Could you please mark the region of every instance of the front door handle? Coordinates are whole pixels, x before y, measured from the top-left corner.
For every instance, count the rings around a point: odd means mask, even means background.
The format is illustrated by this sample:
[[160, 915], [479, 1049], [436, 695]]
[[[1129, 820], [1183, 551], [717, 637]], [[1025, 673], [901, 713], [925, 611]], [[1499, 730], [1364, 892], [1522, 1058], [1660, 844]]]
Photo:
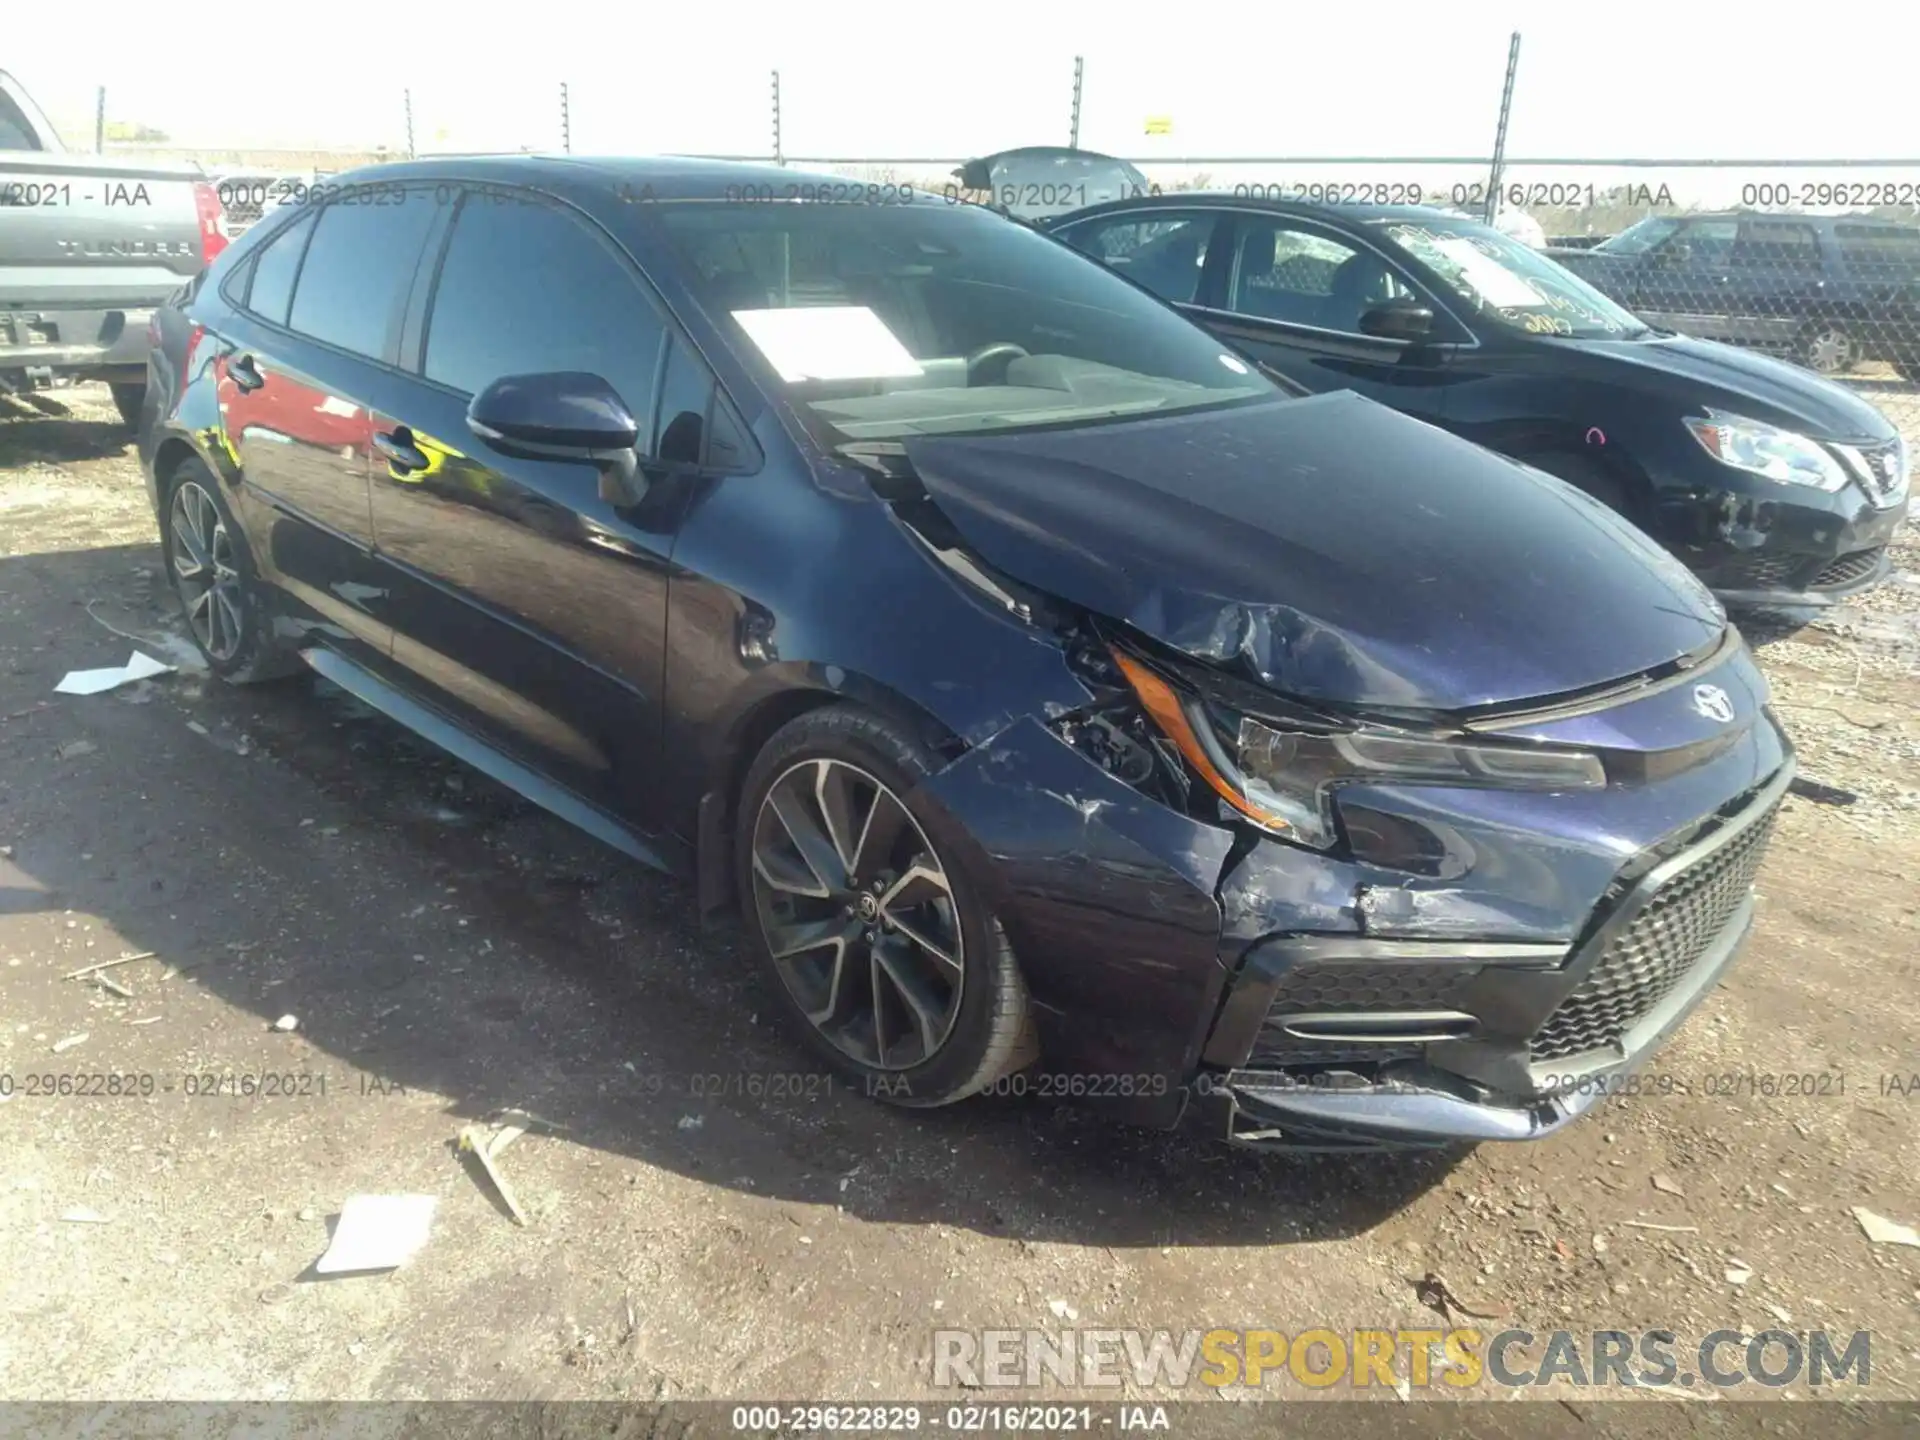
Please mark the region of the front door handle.
[[266, 377], [258, 370], [254, 358], [249, 354], [242, 354], [228, 362], [228, 373], [238, 388], [244, 393], [250, 393], [259, 389], [266, 383]]
[[404, 426], [393, 431], [375, 433], [372, 440], [374, 447], [397, 473], [403, 474], [427, 468], [429, 461], [415, 443], [410, 430]]

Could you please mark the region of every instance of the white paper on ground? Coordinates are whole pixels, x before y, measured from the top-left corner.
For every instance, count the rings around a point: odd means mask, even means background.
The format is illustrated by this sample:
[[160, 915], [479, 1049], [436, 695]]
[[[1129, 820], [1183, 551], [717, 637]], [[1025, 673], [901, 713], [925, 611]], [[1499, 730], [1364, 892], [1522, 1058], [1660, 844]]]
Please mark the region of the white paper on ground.
[[328, 1249], [314, 1266], [317, 1274], [395, 1269], [409, 1261], [427, 1242], [437, 1197], [424, 1195], [354, 1195], [345, 1201]]
[[919, 376], [923, 369], [881, 319], [866, 306], [822, 306], [740, 310], [731, 312], [755, 344], [788, 382]]
[[68, 672], [56, 687], [56, 694], [88, 695], [104, 692], [126, 683], [172, 672], [174, 667], [137, 651], [132, 653], [126, 666]]

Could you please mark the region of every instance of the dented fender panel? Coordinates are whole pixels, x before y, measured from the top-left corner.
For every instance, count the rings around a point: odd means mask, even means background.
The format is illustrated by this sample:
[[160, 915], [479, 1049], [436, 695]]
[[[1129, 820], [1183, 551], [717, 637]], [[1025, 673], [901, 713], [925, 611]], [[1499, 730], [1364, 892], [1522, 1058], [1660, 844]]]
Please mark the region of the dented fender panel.
[[1184, 1075], [1196, 1056], [1224, 975], [1217, 956], [1222, 916], [1214, 893], [1234, 840], [1231, 831], [1176, 814], [1146, 798], [1084, 758], [1031, 717], [1017, 722], [923, 783], [919, 793], [938, 802], [978, 846], [997, 907], [1038, 1006], [1067, 1016], [1054, 1035], [1042, 1035], [1047, 1068], [1117, 1074]]

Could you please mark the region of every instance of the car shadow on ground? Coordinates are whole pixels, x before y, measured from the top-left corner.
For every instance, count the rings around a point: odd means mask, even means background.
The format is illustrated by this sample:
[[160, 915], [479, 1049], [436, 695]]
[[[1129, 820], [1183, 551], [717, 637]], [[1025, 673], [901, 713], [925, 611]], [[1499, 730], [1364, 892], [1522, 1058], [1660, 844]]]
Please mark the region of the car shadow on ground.
[[[895, 1110], [830, 1077], [786, 1027], [774, 981], [758, 974], [732, 922], [701, 926], [690, 887], [635, 866], [312, 677], [239, 690], [187, 672], [95, 697], [54, 697], [63, 671], [124, 660], [125, 637], [179, 638], [177, 609], [159, 586], [94, 615], [121, 634], [96, 630], [73, 597], [117, 594], [159, 563], [155, 546], [124, 546], [0, 559], [0, 605], [46, 630], [44, 646], [0, 657], [0, 769], [10, 777], [0, 825], [20, 839], [0, 867], [5, 912], [67, 911], [104, 920], [129, 947], [189, 969], [167, 983], [199, 986], [252, 1018], [230, 1026], [236, 1055], [282, 1012], [297, 1011], [314, 1068], [352, 1066], [355, 1085], [449, 1096], [450, 1132], [512, 1106], [532, 1113], [573, 1143], [763, 1197], [836, 1205], [871, 1221], [945, 1225], [1008, 1238], [1112, 1246], [1243, 1245], [1336, 1239], [1369, 1230], [1444, 1179], [1463, 1151], [1376, 1155], [1267, 1155], [1232, 1149], [1208, 1135], [1146, 1131], [1032, 1097], [990, 1096], [938, 1111]], [[98, 747], [79, 761], [55, 758], [76, 735]], [[163, 1047], [165, 1027], [123, 1033]], [[185, 1058], [139, 1052], [153, 1069]]]

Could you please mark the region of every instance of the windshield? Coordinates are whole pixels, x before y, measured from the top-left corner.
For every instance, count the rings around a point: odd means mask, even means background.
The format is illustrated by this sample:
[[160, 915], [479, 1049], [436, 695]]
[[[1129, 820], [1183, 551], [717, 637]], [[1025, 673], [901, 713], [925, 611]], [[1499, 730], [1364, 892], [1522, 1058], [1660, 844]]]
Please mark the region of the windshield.
[[1661, 243], [1678, 228], [1680, 221], [1669, 217], [1648, 216], [1622, 232], [1593, 247], [1596, 252], [1619, 255], [1636, 255], [1644, 253]]
[[1622, 338], [1647, 333], [1648, 327], [1623, 308], [1547, 257], [1476, 221], [1438, 218], [1374, 221], [1393, 242], [1439, 275], [1454, 295], [1482, 316], [1532, 334], [1577, 338]]
[[660, 207], [662, 224], [688, 266], [698, 302], [724, 326], [733, 326], [741, 350], [764, 358], [773, 380], [836, 440], [898, 440], [917, 434], [999, 431], [1278, 399], [1281, 392], [1208, 334], [1067, 246], [977, 206], [925, 200], [899, 204], [757, 204], [694, 202]]

